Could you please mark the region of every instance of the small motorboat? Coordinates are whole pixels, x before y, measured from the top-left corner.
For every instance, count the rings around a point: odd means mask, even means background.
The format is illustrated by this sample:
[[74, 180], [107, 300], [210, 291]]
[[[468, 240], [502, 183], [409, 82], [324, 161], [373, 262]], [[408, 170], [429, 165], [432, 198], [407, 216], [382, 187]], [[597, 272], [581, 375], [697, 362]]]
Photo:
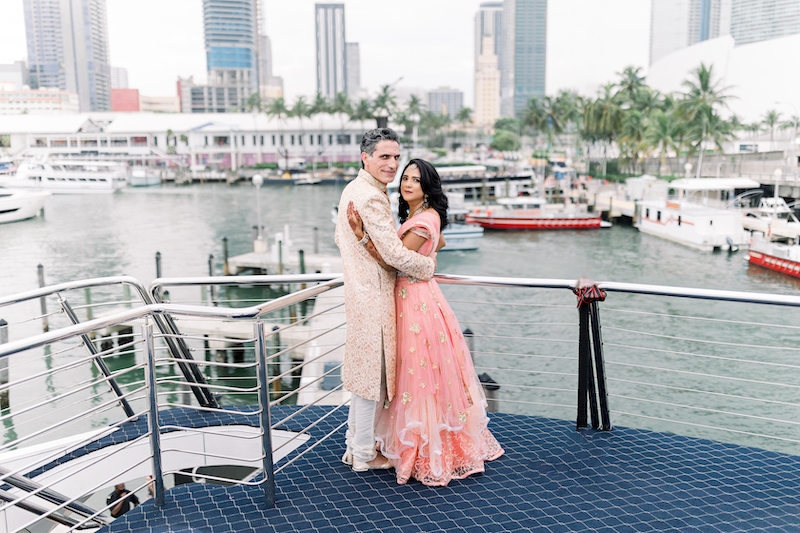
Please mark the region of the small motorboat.
[[750, 244], [748, 253], [749, 255], [748, 259], [750, 263], [759, 266], [796, 277], [800, 278], [800, 245], [794, 240], [789, 240], [789, 242], [779, 242], [771, 240], [765, 236], [762, 232], [754, 231]]
[[43, 213], [44, 202], [52, 193], [45, 191], [32, 191], [12, 189], [0, 187], [0, 223], [14, 222], [31, 218]]

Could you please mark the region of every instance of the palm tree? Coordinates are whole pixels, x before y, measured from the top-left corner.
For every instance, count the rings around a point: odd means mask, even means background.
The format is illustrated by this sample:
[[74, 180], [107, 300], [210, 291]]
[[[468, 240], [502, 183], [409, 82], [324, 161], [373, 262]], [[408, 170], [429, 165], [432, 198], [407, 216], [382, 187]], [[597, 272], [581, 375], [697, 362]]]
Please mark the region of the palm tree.
[[378, 129], [387, 127], [389, 119], [391, 118], [395, 111], [396, 107], [396, 100], [392, 92], [391, 85], [387, 84], [382, 86], [378, 94], [373, 101], [373, 113], [376, 119]]
[[284, 98], [280, 97], [269, 101], [266, 107], [265, 112], [270, 118], [274, 118], [278, 120], [279, 128], [279, 143], [278, 154], [283, 156], [286, 161], [286, 170], [288, 173], [288, 150], [284, 148], [283, 129], [283, 124], [285, 120], [289, 115], [289, 111], [286, 106]]
[[641, 67], [628, 66], [621, 72], [616, 74], [621, 78], [618, 84], [619, 90], [627, 103], [632, 106], [636, 100], [639, 92], [644, 86], [644, 77], [640, 76]]
[[697, 166], [696, 177], [699, 178], [701, 173], [703, 154], [703, 143], [707, 140], [709, 128], [713, 124], [716, 128], [720, 123], [717, 111], [727, 107], [727, 101], [730, 97], [727, 93], [729, 87], [720, 87], [718, 82], [713, 79], [713, 65], [708, 67], [702, 62], [699, 67], [692, 72], [696, 79], [686, 79], [683, 84], [688, 90], [680, 104], [681, 112], [690, 125], [689, 130], [690, 138], [696, 142], [694, 150], [699, 150], [699, 157]]
[[781, 114], [775, 110], [770, 110], [765, 113], [764, 117], [760, 123], [770, 132], [770, 149], [773, 149], [774, 134], [776, 129], [780, 123]]
[[350, 114], [350, 120], [354, 121], [358, 121], [362, 129], [364, 128], [363, 121], [375, 118], [373, 112], [372, 104], [369, 99], [360, 99], [353, 107]]
[[630, 169], [636, 173], [636, 165], [639, 158], [639, 154], [648, 151], [649, 144], [646, 137], [647, 127], [647, 118], [639, 110], [631, 109], [626, 113], [622, 123], [619, 139], [621, 147], [628, 155], [632, 164]]
[[319, 123], [318, 145], [312, 163], [312, 169], [315, 174], [316, 168], [316, 157], [322, 154], [324, 150], [323, 127], [322, 121], [323, 115], [330, 114], [330, 104], [328, 100], [321, 92], [317, 92], [313, 102], [311, 103], [309, 112], [311, 117], [317, 116], [319, 120]]
[[[303, 140], [305, 137], [303, 118], [311, 118], [311, 106], [306, 101], [305, 96], [298, 96], [295, 101], [290, 111], [290, 116], [295, 117], [299, 119], [301, 132], [300, 139], [300, 146], [303, 147]], [[303, 149], [301, 148], [301, 153]]]
[[603, 87], [602, 92], [597, 98], [584, 106], [584, 137], [603, 144], [603, 175], [606, 175], [607, 148], [616, 141], [621, 128], [624, 115], [621, 95], [614, 91], [614, 84], [608, 84]]
[[668, 151], [673, 151], [677, 154], [679, 150], [678, 145], [678, 138], [680, 134], [678, 122], [674, 114], [658, 109], [653, 112], [646, 134], [649, 144], [659, 149], [659, 155], [660, 163], [657, 175], [661, 176], [663, 168], [666, 166], [666, 159]]
[[248, 97], [246, 101], [245, 106], [248, 112], [257, 112], [261, 110], [262, 106], [262, 98], [258, 92], [254, 92]]
[[[330, 108], [330, 112], [339, 115], [341, 126], [339, 136], [343, 137], [344, 126], [352, 113], [352, 106], [350, 101], [345, 93], [339, 92], [336, 94], [331, 102]], [[343, 147], [344, 143], [343, 138], [337, 139], [337, 144], [339, 144]]]

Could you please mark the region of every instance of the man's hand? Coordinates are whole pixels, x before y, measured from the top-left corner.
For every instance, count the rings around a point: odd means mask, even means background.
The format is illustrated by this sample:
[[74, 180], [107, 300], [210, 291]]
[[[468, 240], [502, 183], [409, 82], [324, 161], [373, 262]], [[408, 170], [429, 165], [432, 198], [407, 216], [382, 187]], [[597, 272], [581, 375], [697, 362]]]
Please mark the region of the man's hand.
[[353, 201], [349, 201], [347, 208], [347, 214], [348, 222], [350, 226], [356, 237], [360, 240], [363, 236], [363, 222], [360, 216], [354, 206]]

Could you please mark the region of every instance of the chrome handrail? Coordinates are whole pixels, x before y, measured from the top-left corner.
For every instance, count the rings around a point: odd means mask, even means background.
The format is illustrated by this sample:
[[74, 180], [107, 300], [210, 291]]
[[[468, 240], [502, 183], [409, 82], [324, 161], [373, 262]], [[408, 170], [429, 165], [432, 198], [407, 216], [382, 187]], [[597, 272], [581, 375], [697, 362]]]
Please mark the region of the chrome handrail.
[[95, 278], [52, 285], [4, 297], [0, 297], [0, 307], [6, 306], [63, 292], [73, 290], [115, 285], [129, 285], [136, 289], [145, 304], [152, 304], [153, 302], [150, 298], [146, 288], [140, 281], [135, 278], [128, 276], [110, 276], [112, 277]]

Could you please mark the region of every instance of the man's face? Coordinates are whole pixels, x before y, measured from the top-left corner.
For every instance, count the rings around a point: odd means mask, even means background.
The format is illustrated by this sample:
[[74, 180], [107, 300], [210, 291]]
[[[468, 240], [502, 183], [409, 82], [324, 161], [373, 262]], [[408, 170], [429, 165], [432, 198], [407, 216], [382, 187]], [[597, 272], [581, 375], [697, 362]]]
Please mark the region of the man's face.
[[370, 156], [363, 152], [361, 155], [365, 170], [378, 180], [387, 185], [393, 181], [398, 168], [400, 153], [399, 145], [396, 141], [384, 140], [378, 143], [374, 152]]

